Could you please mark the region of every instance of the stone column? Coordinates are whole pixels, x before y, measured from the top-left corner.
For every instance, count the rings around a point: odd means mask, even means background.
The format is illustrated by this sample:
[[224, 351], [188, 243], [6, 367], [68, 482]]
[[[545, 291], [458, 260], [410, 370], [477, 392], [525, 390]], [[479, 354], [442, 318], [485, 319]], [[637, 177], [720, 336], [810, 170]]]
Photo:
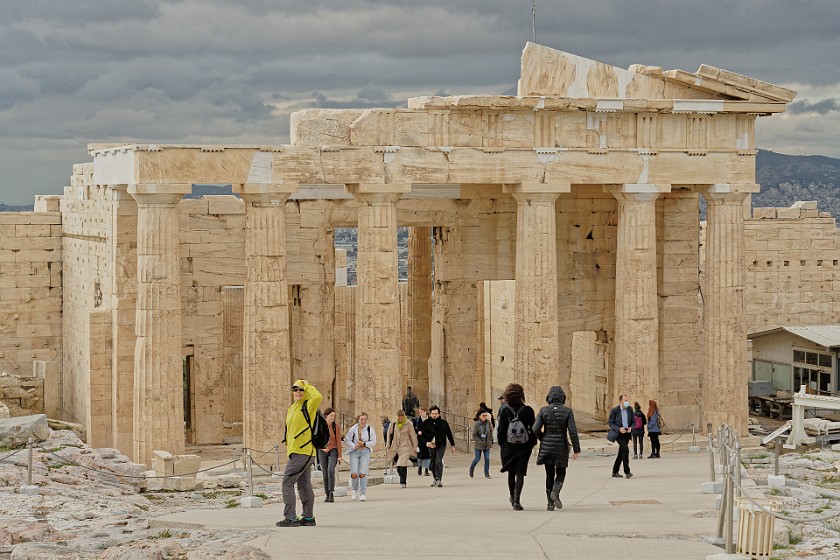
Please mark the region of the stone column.
[[429, 405], [429, 381], [428, 364], [431, 348], [432, 284], [432, 248], [430, 227], [409, 227], [408, 248], [408, 336], [410, 351], [409, 384], [423, 406]]
[[710, 186], [703, 195], [707, 203], [706, 255], [703, 287], [704, 311], [705, 357], [702, 382], [702, 428], [711, 423], [714, 431], [723, 422], [730, 423], [743, 434], [747, 433], [748, 408], [747, 403], [746, 331], [744, 313], [744, 277], [743, 202], [749, 190], [756, 190], [754, 185], [737, 185], [719, 184]]
[[409, 192], [410, 185], [379, 185], [353, 184], [346, 187], [359, 202], [358, 215], [357, 289], [356, 301], [356, 335], [354, 363], [354, 389], [355, 413], [368, 412], [370, 424], [379, 428], [381, 414], [392, 416], [401, 404], [401, 382], [400, 315], [398, 279], [397, 226], [396, 202], [402, 192]]
[[646, 404], [648, 399], [660, 400], [659, 387], [659, 336], [656, 213], [656, 201], [660, 193], [670, 191], [670, 185], [626, 184], [607, 188], [618, 199], [618, 218], [615, 299], [615, 348], [614, 357], [613, 394], [610, 400], [614, 400], [621, 393], [629, 393], [631, 402], [635, 400]]
[[528, 402], [541, 403], [552, 385], [559, 383], [559, 356], [558, 289], [556, 243], [556, 202], [561, 192], [570, 192], [570, 185], [520, 185], [506, 186], [506, 191], [512, 193], [517, 202], [517, 214], [515, 288], [514, 379], [523, 384]]
[[245, 203], [246, 223], [245, 239], [246, 271], [244, 318], [243, 374], [242, 378], [243, 396], [243, 445], [259, 455], [279, 444], [283, 440], [286, 408], [291, 402], [291, 383], [289, 312], [289, 294], [286, 278], [286, 253], [285, 202], [291, 192], [296, 190], [296, 185], [260, 184], [243, 184], [238, 189]]
[[190, 192], [191, 184], [172, 184], [162, 185], [138, 184], [129, 186], [128, 192], [137, 202], [137, 292], [135, 329], [133, 435], [134, 461], [150, 465], [154, 450], [163, 450], [175, 454], [183, 453], [185, 442], [183, 397], [183, 374], [179, 239], [179, 216], [177, 205], [183, 195]]

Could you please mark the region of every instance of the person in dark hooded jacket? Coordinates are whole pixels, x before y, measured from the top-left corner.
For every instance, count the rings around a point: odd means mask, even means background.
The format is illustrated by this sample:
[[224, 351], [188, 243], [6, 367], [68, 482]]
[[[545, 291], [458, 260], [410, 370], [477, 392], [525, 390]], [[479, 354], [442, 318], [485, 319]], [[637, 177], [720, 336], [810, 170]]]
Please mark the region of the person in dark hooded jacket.
[[546, 398], [547, 406], [541, 408], [535, 419], [533, 431], [541, 442], [536, 463], [544, 465], [546, 473], [546, 484], [547, 510], [562, 509], [562, 503], [559, 498], [559, 494], [564, 484], [569, 456], [569, 439], [574, 452], [573, 459], [577, 459], [580, 452], [580, 445], [573, 412], [569, 407], [565, 406], [566, 396], [562, 388], [558, 386], [552, 386]]

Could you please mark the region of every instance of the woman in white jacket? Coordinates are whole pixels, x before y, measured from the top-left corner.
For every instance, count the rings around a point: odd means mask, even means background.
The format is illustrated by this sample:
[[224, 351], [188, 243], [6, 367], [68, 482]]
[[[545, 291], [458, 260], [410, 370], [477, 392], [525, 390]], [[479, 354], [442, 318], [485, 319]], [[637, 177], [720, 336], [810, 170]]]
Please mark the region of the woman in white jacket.
[[376, 444], [376, 430], [369, 425], [367, 413], [363, 412], [359, 415], [357, 422], [348, 431], [344, 440], [346, 446], [349, 450], [351, 483], [353, 500], [366, 501], [367, 477], [369, 469], [371, 455]]

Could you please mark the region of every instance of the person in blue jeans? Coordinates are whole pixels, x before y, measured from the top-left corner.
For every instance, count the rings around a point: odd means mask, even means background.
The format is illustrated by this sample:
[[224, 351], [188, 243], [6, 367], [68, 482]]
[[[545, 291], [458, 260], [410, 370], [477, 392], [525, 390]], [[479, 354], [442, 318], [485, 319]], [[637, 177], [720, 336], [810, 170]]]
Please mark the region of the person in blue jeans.
[[367, 413], [363, 412], [359, 415], [358, 422], [349, 429], [344, 441], [346, 446], [350, 449], [349, 453], [352, 494], [352, 500], [366, 501], [367, 479], [372, 451], [376, 444], [376, 430], [370, 427]]
[[472, 437], [475, 456], [469, 468], [469, 476], [473, 478], [475, 469], [483, 454], [484, 462], [484, 470], [485, 478], [491, 478], [489, 473], [490, 457], [490, 450], [493, 444], [493, 428], [489, 412], [481, 409], [472, 429]]

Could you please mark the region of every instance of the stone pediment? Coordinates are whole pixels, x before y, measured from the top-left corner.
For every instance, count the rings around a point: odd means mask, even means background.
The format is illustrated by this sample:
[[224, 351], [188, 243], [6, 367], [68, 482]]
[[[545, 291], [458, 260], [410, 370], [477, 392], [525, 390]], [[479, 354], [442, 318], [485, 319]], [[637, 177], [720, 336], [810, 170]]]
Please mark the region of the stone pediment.
[[678, 70], [663, 71], [660, 67], [634, 65], [624, 69], [529, 42], [524, 49], [521, 58], [521, 74], [518, 86], [518, 95], [575, 98], [654, 99], [698, 99], [788, 103], [797, 95], [795, 91], [711, 66], [703, 65], [694, 73]]

